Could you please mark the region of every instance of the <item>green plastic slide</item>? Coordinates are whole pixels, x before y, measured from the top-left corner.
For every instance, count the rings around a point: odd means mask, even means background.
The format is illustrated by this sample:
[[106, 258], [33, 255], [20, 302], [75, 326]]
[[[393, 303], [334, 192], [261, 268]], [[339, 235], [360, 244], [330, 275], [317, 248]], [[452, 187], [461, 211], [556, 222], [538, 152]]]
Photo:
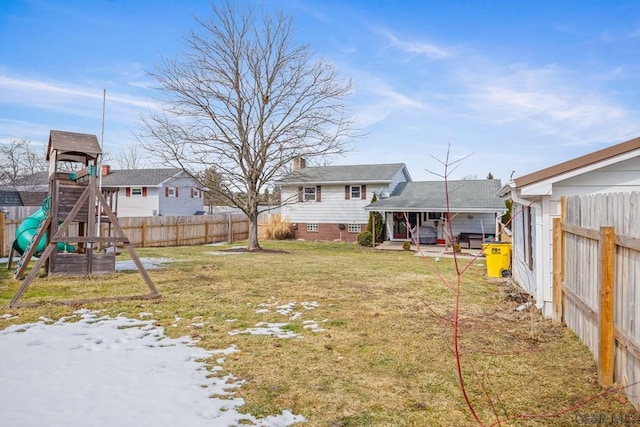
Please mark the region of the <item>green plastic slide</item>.
[[[16, 238], [14, 242], [13, 247], [22, 255], [35, 235], [37, 229], [41, 222], [45, 220], [47, 211], [45, 208], [41, 208], [23, 220], [16, 230]], [[34, 253], [37, 254], [41, 253], [44, 249], [46, 245], [46, 232], [38, 243]], [[57, 245], [57, 251], [75, 251], [75, 248], [60, 241]]]

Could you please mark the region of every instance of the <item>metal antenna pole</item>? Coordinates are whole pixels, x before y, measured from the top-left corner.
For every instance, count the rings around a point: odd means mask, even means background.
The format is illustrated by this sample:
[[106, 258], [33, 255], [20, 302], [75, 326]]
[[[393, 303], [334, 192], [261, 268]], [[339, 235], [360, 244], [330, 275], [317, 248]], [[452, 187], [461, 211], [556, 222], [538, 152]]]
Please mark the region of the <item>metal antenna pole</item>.
[[[102, 193], [102, 175], [103, 177], [102, 168], [102, 162], [104, 151], [104, 136], [105, 120], [106, 98], [106, 89], [103, 89], [103, 103], [102, 118], [101, 139], [100, 143], [103, 154], [100, 154], [97, 173], [98, 173], [98, 190]], [[97, 209], [97, 228], [96, 234], [99, 238], [101, 234], [101, 210], [102, 210], [100, 202], [98, 200]]]

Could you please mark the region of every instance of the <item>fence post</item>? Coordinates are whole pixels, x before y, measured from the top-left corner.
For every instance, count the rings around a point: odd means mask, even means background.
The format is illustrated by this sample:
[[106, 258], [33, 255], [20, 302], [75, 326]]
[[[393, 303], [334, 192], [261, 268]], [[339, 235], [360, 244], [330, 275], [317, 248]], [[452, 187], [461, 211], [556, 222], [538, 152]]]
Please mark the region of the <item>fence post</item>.
[[614, 266], [615, 244], [615, 229], [612, 227], [600, 227], [600, 298], [599, 331], [598, 374], [598, 378], [600, 386], [609, 386], [613, 385], [614, 358]]
[[142, 221], [141, 228], [141, 245], [143, 248], [146, 247], [146, 240], [147, 222], [145, 217]]
[[553, 221], [553, 314], [553, 322], [562, 322], [563, 320], [564, 309], [563, 304], [563, 269], [565, 252], [564, 252], [562, 234], [562, 218], [554, 218]]
[[175, 223], [176, 229], [175, 246], [179, 246], [180, 242], [180, 223], [181, 217], [176, 217], [176, 219]]
[[209, 222], [207, 221], [205, 221], [204, 242], [205, 245], [209, 243], [208, 241], [209, 239]]
[[5, 241], [6, 239], [6, 213], [4, 212], [0, 212], [0, 256], [3, 257], [7, 256], [6, 249]]

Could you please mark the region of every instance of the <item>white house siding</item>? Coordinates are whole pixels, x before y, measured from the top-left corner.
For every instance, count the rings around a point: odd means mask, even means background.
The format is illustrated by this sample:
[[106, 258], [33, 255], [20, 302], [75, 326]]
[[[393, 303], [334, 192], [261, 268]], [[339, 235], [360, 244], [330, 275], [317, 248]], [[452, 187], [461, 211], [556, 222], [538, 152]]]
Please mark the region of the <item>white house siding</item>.
[[117, 216], [122, 217], [154, 216], [154, 209], [157, 215], [158, 203], [158, 189], [155, 187], [147, 187], [146, 197], [140, 196], [132, 196], [126, 197], [126, 187], [122, 187], [119, 191], [118, 197]]
[[[553, 219], [561, 216], [561, 196], [583, 195], [601, 193], [624, 192], [640, 191], [640, 158], [633, 158], [621, 162], [608, 165], [555, 183], [543, 182], [524, 187], [522, 193], [533, 200], [537, 198], [537, 202], [532, 204], [535, 213], [534, 244], [534, 270], [529, 270], [525, 253], [523, 252], [521, 215], [514, 216], [513, 225], [513, 278], [536, 299], [536, 304], [548, 318], [552, 315], [553, 269]], [[514, 207], [519, 213], [524, 205], [514, 203]]]
[[[345, 185], [320, 185], [320, 202], [311, 201], [305, 202], [299, 202], [283, 206], [281, 210], [281, 215], [283, 219], [295, 225], [295, 237], [310, 240], [329, 240], [356, 241], [358, 231], [349, 232], [348, 228], [349, 224], [355, 225], [360, 223], [360, 230], [365, 231], [369, 214], [363, 208], [370, 203], [373, 192], [387, 187], [373, 184], [366, 184], [365, 199], [345, 199]], [[297, 200], [298, 191], [297, 187], [282, 187], [282, 200]], [[318, 232], [307, 231], [307, 224], [318, 224]]]
[[[197, 211], [202, 211], [204, 204], [204, 197], [191, 197], [191, 189], [196, 188], [193, 181], [188, 178], [179, 178], [164, 184], [164, 187], [146, 186], [146, 196], [126, 196], [126, 186], [119, 189], [117, 215], [120, 217], [136, 217], [162, 215], [165, 216], [181, 216], [192, 215]], [[165, 189], [168, 186], [178, 190], [178, 196], [166, 196]], [[133, 185], [128, 188], [142, 188], [143, 186]]]
[[[407, 182], [407, 178], [404, 173], [404, 169], [400, 169], [394, 176], [388, 186], [381, 186], [383, 192], [387, 192], [390, 193], [394, 191], [395, 189], [400, 183]], [[378, 198], [380, 198], [380, 195], [378, 195]], [[375, 190], [378, 191], [378, 189]]]
[[[300, 202], [288, 205], [282, 206], [282, 217], [293, 223], [330, 223], [334, 224], [365, 223], [368, 221], [368, 214], [363, 208], [370, 203], [371, 198], [373, 194], [368, 184], [366, 190], [366, 199], [349, 200], [345, 200], [345, 185], [321, 185], [321, 202], [316, 202], [312, 201], [306, 202]], [[293, 193], [291, 187], [282, 188], [282, 199], [290, 198], [297, 200], [297, 187]]]
[[[159, 213], [164, 216], [172, 216], [193, 215], [197, 211], [203, 211], [204, 199], [203, 197], [192, 196], [192, 189], [195, 189], [194, 181], [189, 178], [177, 178], [163, 184], [163, 187], [159, 188], [160, 193], [158, 198], [159, 202]], [[171, 187], [177, 190], [177, 197], [175, 194], [167, 197], [165, 191], [165, 187]]]
[[[539, 293], [536, 272], [537, 263], [534, 255], [533, 269], [529, 269], [528, 256], [528, 245], [525, 234], [523, 232], [525, 225], [525, 217], [523, 214], [523, 206], [514, 203], [512, 215], [511, 230], [513, 231], [512, 246], [512, 275], [514, 279], [518, 284], [535, 298], [537, 302], [542, 303], [542, 295]], [[531, 217], [534, 224], [537, 217], [538, 217], [535, 206], [531, 206]], [[533, 238], [533, 245], [534, 251], [537, 246], [535, 237], [536, 233], [535, 228], [532, 228]], [[541, 303], [538, 308], [543, 308]]]

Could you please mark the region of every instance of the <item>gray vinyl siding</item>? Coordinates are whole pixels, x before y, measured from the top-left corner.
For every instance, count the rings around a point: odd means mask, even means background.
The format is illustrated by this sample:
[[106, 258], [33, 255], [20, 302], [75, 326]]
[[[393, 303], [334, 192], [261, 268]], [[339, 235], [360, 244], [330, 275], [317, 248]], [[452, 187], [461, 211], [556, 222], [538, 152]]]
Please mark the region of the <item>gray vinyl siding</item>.
[[[191, 197], [191, 189], [195, 187], [193, 180], [189, 178], [176, 178], [164, 183], [160, 189], [159, 200], [159, 212], [164, 216], [170, 216], [193, 215], [197, 211], [203, 210], [204, 202], [204, 198]], [[177, 195], [166, 197], [164, 187], [172, 187], [178, 190]]]

